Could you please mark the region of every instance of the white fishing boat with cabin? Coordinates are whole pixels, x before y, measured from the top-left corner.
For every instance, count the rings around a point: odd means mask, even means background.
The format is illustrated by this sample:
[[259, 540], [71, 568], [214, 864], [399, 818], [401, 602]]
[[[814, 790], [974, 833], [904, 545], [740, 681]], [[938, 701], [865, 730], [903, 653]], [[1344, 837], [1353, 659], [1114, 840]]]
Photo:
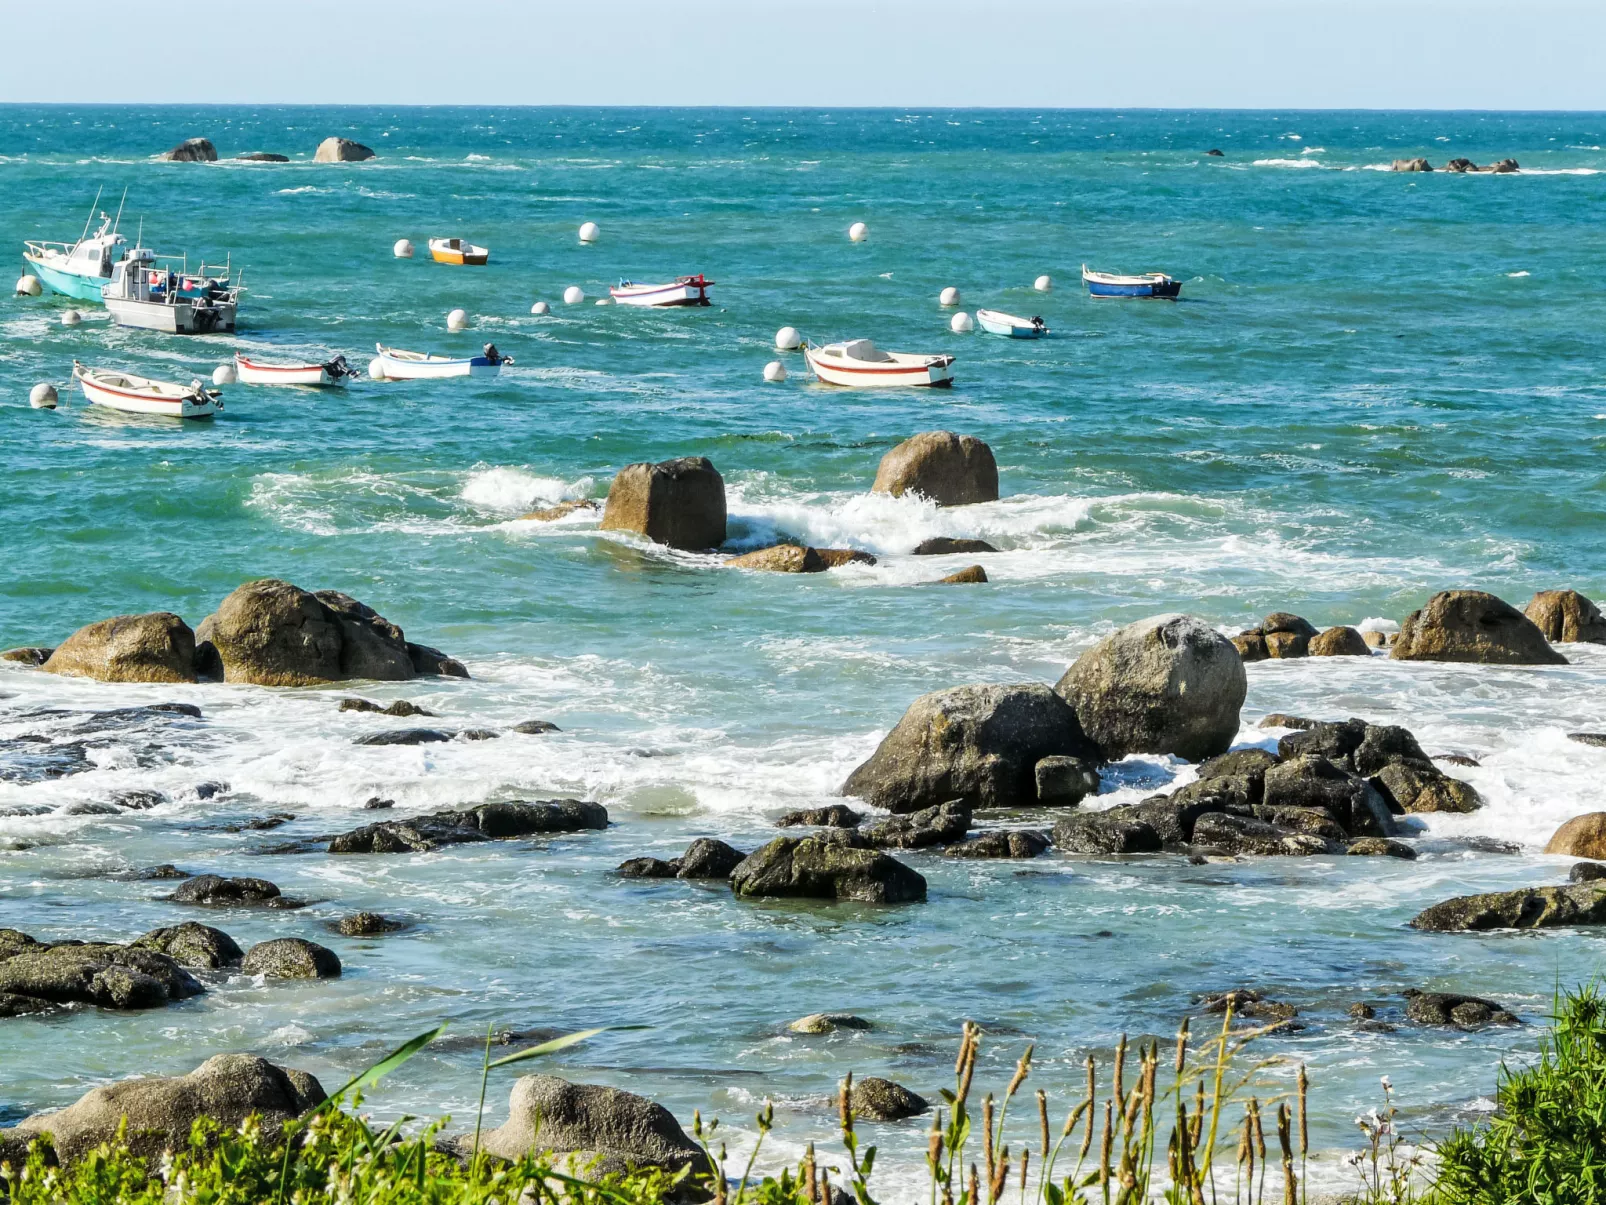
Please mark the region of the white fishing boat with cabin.
[[897, 386], [948, 386], [952, 384], [951, 366], [955, 357], [946, 354], [930, 355], [889, 352], [878, 349], [870, 339], [859, 339], [817, 347], [807, 343], [803, 349], [810, 368], [821, 382], [855, 388]]
[[115, 219], [102, 212], [100, 226], [93, 236], [88, 233], [100, 198], [99, 191], [79, 240], [73, 243], [26, 240], [23, 257], [29, 269], [47, 287], [59, 294], [81, 300], [100, 302], [102, 288], [111, 279], [114, 265], [125, 256], [126, 240], [117, 231], [122, 211], [121, 204]]
[[514, 359], [500, 354], [493, 344], [486, 343], [481, 356], [462, 358], [447, 357], [391, 348], [376, 343], [379, 363], [387, 379], [427, 379], [461, 377], [485, 377], [498, 375], [502, 366], [512, 364]]
[[210, 417], [223, 409], [220, 390], [205, 387], [200, 380], [192, 380], [188, 385], [156, 380], [117, 370], [98, 369], [74, 361], [73, 374], [89, 403], [129, 413], [186, 419]]
[[220, 268], [202, 263], [196, 272], [189, 271], [186, 257], [158, 257], [148, 248], [136, 245], [113, 269], [111, 280], [101, 289], [101, 298], [117, 325], [177, 334], [234, 332], [242, 279], [231, 282], [228, 263]]
[[616, 304], [645, 307], [709, 306], [708, 288], [715, 284], [700, 273], [695, 276], [682, 276], [667, 284], [639, 284], [623, 279], [618, 286], [609, 288], [609, 292]]
[[349, 366], [343, 354], [324, 362], [309, 364], [305, 363], [275, 364], [253, 360], [238, 352], [235, 357], [236, 374], [240, 383], [256, 385], [329, 386], [344, 385], [347, 379], [357, 378], [360, 374]]
[[988, 333], [1012, 338], [1033, 339], [1040, 338], [1050, 333], [1042, 317], [1023, 318], [988, 309], [978, 309], [975, 314], [977, 323]]

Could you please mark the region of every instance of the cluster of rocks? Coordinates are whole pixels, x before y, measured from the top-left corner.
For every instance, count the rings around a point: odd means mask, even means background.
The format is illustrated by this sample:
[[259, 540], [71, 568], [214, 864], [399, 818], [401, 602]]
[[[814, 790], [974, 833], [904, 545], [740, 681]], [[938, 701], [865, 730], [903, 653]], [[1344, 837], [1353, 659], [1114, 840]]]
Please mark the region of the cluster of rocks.
[[[320, 143], [314, 154], [313, 161], [320, 163], [351, 162], [375, 158], [375, 152], [367, 146], [342, 137], [331, 136]], [[159, 156], [159, 160], [175, 162], [217, 162], [219, 157], [215, 145], [207, 138], [196, 137], [187, 139]], [[242, 153], [234, 157], [239, 161], [289, 163], [289, 157], [279, 153], [256, 151]]]
[[1320, 631], [1305, 618], [1286, 612], [1275, 612], [1265, 618], [1259, 626], [1242, 632], [1231, 640], [1244, 662], [1252, 662], [1270, 659], [1290, 659], [1311, 656], [1369, 656], [1373, 648], [1387, 647], [1388, 637], [1380, 632], [1363, 633], [1352, 627], [1336, 626]]
[[380, 821], [339, 834], [329, 840], [328, 851], [332, 854], [426, 852], [448, 845], [521, 838], [529, 836], [605, 829], [610, 821], [604, 805], [571, 799], [530, 802], [520, 801], [486, 803], [459, 810], [445, 810], [406, 819]]
[[83, 626], [54, 649], [28, 648], [7, 650], [0, 658], [36, 665], [47, 672], [114, 682], [193, 683], [203, 679], [274, 686], [304, 686], [353, 679], [403, 681], [426, 675], [468, 676], [463, 664], [432, 647], [407, 641], [401, 629], [358, 600], [338, 591], [310, 592], [278, 579], [262, 579], [239, 586], [194, 630], [171, 611], [120, 616]]
[[[1442, 170], [1453, 173], [1482, 172], [1500, 174], [1514, 173], [1520, 170], [1519, 164], [1515, 159], [1507, 158], [1490, 165], [1481, 167], [1467, 158], [1453, 158], [1447, 162]], [[1425, 157], [1392, 160], [1391, 170], [1395, 172], [1430, 172], [1435, 170]]]

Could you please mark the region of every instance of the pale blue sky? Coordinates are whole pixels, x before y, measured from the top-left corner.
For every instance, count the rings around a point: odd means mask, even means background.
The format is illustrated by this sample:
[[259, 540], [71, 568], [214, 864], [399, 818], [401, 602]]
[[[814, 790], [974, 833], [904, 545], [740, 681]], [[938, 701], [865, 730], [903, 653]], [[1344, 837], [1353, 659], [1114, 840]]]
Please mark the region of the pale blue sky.
[[[1606, 109], [1606, 75], [1598, 61], [1606, 39], [1606, 0], [876, 0], [861, 3], [753, 0], [621, 0], [573, 4], [555, 0], [356, 0], [285, 0], [197, 5], [101, 0], [40, 4], [0, 0], [12, 55], [0, 78], [2, 101], [280, 102], [295, 103], [863, 105], [1132, 107]], [[99, 68], [86, 67], [80, 48], [86, 39], [101, 50]], [[24, 41], [59, 53], [19, 54]]]

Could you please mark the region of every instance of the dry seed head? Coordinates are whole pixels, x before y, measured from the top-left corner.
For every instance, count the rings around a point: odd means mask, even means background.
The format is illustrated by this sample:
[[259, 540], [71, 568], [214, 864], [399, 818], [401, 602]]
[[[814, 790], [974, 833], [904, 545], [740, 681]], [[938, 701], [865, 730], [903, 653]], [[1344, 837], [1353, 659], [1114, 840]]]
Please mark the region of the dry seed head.
[[1185, 1015], [1177, 1032], [1175, 1063], [1175, 1074], [1180, 1077], [1185, 1067], [1186, 1053], [1189, 1037], [1189, 1020]]
[[1128, 1041], [1126, 1034], [1122, 1032], [1115, 1051], [1113, 1077], [1113, 1095], [1117, 1102], [1124, 1099], [1123, 1087], [1125, 1064]]
[[1000, 1156], [991, 1174], [989, 1184], [989, 1200], [994, 1203], [1001, 1197], [1006, 1184], [1010, 1168], [1008, 1148], [1006, 1144], [1000, 1152]]
[[1113, 1101], [1107, 1099], [1105, 1103], [1104, 1125], [1101, 1141], [1099, 1179], [1101, 1184], [1107, 1183], [1109, 1175], [1109, 1169], [1113, 1140]]
[[1301, 1063], [1297, 1074], [1298, 1097], [1298, 1119], [1300, 1152], [1302, 1157], [1308, 1155], [1309, 1145], [1307, 1118], [1307, 1108], [1308, 1077], [1305, 1064]]
[[967, 1194], [967, 1205], [979, 1205], [980, 1191], [979, 1181], [976, 1163], [971, 1163], [969, 1171]]
[[1262, 1125], [1260, 1105], [1257, 1098], [1251, 1097], [1251, 1115], [1253, 1124], [1255, 1144], [1257, 1157], [1264, 1162], [1266, 1156], [1266, 1147]]
[[853, 1129], [853, 1115], [851, 1107], [852, 1081], [852, 1073], [850, 1070], [844, 1078], [841, 1085], [839, 1097], [839, 1116], [840, 1128], [846, 1133], [851, 1133]]
[[988, 1094], [984, 1099], [983, 1106], [983, 1120], [984, 1162], [990, 1183], [993, 1175], [994, 1167], [993, 1127], [994, 1119], [994, 1102], [992, 1094]]
[[1034, 1047], [1029, 1044], [1018, 1061], [1016, 1070], [1009, 1084], [1006, 1094], [1005, 1100], [1013, 1097], [1027, 1077], [1029, 1070]]

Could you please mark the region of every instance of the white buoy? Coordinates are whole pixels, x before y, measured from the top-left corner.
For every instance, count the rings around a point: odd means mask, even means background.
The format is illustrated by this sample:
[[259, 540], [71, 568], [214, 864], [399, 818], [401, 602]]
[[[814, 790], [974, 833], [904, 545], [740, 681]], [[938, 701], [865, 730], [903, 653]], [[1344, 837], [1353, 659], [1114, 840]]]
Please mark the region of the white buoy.
[[466, 329], [468, 322], [466, 312], [460, 308], [451, 310], [446, 317], [446, 325], [448, 330], [452, 332], [458, 332]]
[[585, 299], [585, 292], [578, 286], [570, 286], [565, 289], [563, 296], [564, 303], [571, 305], [582, 303]]
[[587, 221], [580, 226], [578, 234], [580, 242], [589, 244], [595, 242], [599, 237], [601, 231], [595, 222]]
[[236, 369], [233, 363], [226, 363], [216, 367], [213, 371], [211, 378], [214, 384], [220, 386], [231, 385], [237, 382], [238, 378]]
[[40, 296], [42, 292], [42, 286], [39, 278], [31, 274], [25, 274], [18, 281], [16, 287], [16, 296]]
[[67, 309], [61, 316], [61, 321], [62, 325], [71, 327], [79, 325], [82, 321], [82, 315], [77, 309]]
[[960, 292], [956, 287], [950, 286], [944, 288], [941, 292], [939, 301], [942, 306], [956, 306], [960, 303], [961, 297]]
[[771, 361], [764, 367], [763, 376], [765, 381], [774, 383], [783, 382], [787, 379], [787, 371], [784, 365], [779, 361]]
[[866, 224], [862, 222], [855, 222], [849, 227], [848, 236], [851, 241], [857, 243], [865, 241], [868, 236], [868, 228]]
[[537, 301], [532, 306], [530, 312], [533, 315], [545, 315], [549, 313], [550, 308], [548, 303], [544, 301]]
[[41, 382], [32, 387], [29, 397], [30, 406], [37, 409], [52, 409], [56, 408], [58, 397], [55, 387], [47, 382]]
[[775, 337], [775, 347], [780, 350], [796, 350], [801, 346], [802, 338], [798, 330], [790, 326], [784, 326], [778, 331]]
[[385, 371], [383, 361], [378, 358], [374, 358], [369, 363], [367, 372], [369, 380], [378, 381], [387, 380], [387, 375]]
[[600, 306], [605, 306], [613, 304], [613, 300], [610, 296], [596, 299], [595, 305]]
[[1052, 292], [1053, 284], [1051, 276], [1044, 274], [1037, 277], [1034, 283], [1034, 288], [1040, 292]]
[[413, 243], [405, 237], [396, 241], [393, 247], [393, 255], [398, 258], [413, 258], [415, 249]]
[[951, 330], [956, 333], [968, 333], [974, 329], [974, 322], [969, 313], [961, 311], [954, 314], [950, 321]]

